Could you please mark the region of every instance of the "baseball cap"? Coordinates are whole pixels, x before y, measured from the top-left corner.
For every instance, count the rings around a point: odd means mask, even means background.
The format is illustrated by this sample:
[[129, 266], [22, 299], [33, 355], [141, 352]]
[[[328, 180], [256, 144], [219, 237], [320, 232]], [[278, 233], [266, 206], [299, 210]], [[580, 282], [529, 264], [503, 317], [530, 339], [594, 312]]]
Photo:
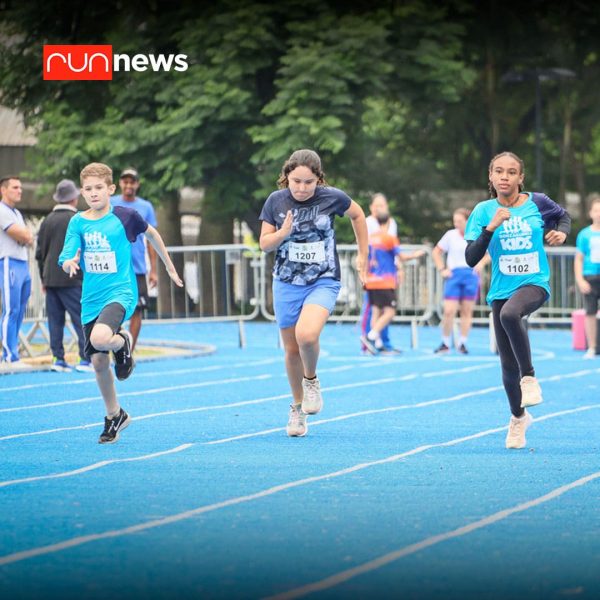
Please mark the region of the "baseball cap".
[[121, 173], [120, 177], [121, 179], [125, 177], [131, 177], [136, 180], [139, 180], [139, 174], [137, 170], [133, 167], [129, 167], [125, 169]]

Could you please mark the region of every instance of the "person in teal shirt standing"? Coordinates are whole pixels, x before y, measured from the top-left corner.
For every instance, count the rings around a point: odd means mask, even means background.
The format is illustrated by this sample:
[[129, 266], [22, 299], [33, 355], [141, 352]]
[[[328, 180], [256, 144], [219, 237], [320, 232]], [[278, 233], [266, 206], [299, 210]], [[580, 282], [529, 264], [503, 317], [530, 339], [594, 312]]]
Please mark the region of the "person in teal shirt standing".
[[553, 246], [563, 244], [570, 230], [570, 217], [566, 211], [544, 194], [522, 191], [525, 174], [523, 161], [512, 152], [503, 152], [492, 159], [489, 168], [489, 187], [492, 198], [476, 205], [468, 220], [465, 235], [467, 245], [465, 256], [468, 265], [473, 268], [488, 251], [491, 258], [492, 273], [487, 302], [491, 305], [497, 346], [501, 362], [503, 382], [508, 398], [512, 414], [506, 439], [506, 448], [523, 448], [526, 444], [525, 432], [533, 420], [525, 408], [542, 403], [542, 393], [533, 368], [528, 333], [522, 318], [538, 310], [550, 296], [550, 272], [543, 241]]
[[579, 232], [576, 242], [577, 251], [574, 263], [575, 278], [578, 287], [583, 296], [586, 315], [585, 322], [585, 330], [588, 349], [584, 356], [585, 359], [593, 359], [596, 355], [597, 320], [598, 302], [600, 295], [600, 195], [591, 202], [589, 214], [592, 224]]

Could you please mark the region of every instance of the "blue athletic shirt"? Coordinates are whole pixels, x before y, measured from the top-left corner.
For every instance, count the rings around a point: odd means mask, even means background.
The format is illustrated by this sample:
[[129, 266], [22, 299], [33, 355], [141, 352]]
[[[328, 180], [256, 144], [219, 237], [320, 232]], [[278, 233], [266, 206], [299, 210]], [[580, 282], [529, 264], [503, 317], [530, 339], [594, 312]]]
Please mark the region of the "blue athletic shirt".
[[577, 236], [576, 243], [577, 250], [584, 256], [583, 264], [583, 276], [593, 276], [600, 275], [600, 231], [593, 231], [589, 225], [580, 231]]
[[81, 211], [73, 217], [68, 225], [63, 248], [57, 263], [62, 267], [64, 262], [74, 257], [78, 249], [82, 249], [80, 264], [83, 274], [81, 306], [82, 310], [81, 318], [84, 325], [98, 317], [103, 308], [114, 301], [120, 304], [125, 308], [125, 319], [129, 318], [134, 312], [138, 299], [137, 284], [131, 257], [131, 246], [139, 234], [146, 231], [148, 224], [134, 209], [119, 207], [111, 207], [110, 212], [98, 220], [86, 219]]
[[342, 216], [350, 208], [351, 200], [346, 193], [336, 188], [327, 186], [317, 186], [313, 197], [303, 202], [295, 201], [288, 187], [271, 193], [262, 209], [259, 219], [280, 229], [289, 209], [293, 213], [292, 234], [277, 248], [273, 273], [274, 278], [286, 283], [297, 285], [310, 285], [320, 278], [340, 279], [340, 267], [336, 247], [334, 224], [335, 215]]
[[[113, 207], [119, 206], [128, 208], [135, 209], [146, 222], [154, 227], [158, 226], [154, 209], [150, 202], [138, 196], [132, 201], [123, 200], [122, 195], [116, 195], [109, 198]], [[132, 258], [135, 273], [145, 275], [147, 271], [146, 259], [145, 236], [140, 234], [132, 246]]]
[[[520, 206], [512, 208], [505, 207], [510, 211], [511, 217], [495, 230], [491, 239], [488, 250], [492, 260], [492, 272], [490, 289], [486, 299], [489, 304], [498, 299], [508, 299], [520, 288], [526, 285], [535, 285], [543, 288], [550, 295], [549, 279], [550, 275], [548, 262], [544, 247], [544, 229], [553, 227], [566, 211], [544, 194], [529, 192], [527, 200]], [[498, 208], [504, 207], [495, 199], [489, 199], [476, 205], [467, 222], [465, 237], [466, 241], [475, 241], [481, 234], [482, 230], [490, 223]]]

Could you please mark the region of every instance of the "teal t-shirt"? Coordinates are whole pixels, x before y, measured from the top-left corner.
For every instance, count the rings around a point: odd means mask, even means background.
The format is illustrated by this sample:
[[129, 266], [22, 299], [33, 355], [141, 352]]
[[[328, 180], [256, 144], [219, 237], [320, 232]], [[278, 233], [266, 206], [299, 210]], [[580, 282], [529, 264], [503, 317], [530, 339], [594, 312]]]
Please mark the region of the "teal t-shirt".
[[576, 240], [576, 245], [577, 249], [583, 256], [583, 276], [593, 276], [600, 275], [600, 231], [593, 231], [590, 225], [580, 231]]
[[[550, 271], [544, 245], [544, 228], [563, 214], [564, 210], [545, 195], [529, 193], [529, 198], [520, 206], [509, 209], [511, 218], [494, 231], [488, 249], [492, 262], [492, 272], [490, 288], [486, 299], [489, 304], [498, 299], [508, 299], [520, 288], [526, 285], [533, 285], [541, 287], [550, 295]], [[466, 241], [474, 241], [480, 236], [482, 231], [491, 221], [498, 208], [503, 206], [495, 199], [489, 199], [476, 205], [467, 222], [465, 237]]]
[[69, 223], [63, 248], [57, 263], [62, 267], [63, 262], [74, 257], [78, 249], [81, 249], [80, 267], [83, 273], [81, 312], [82, 323], [86, 324], [95, 319], [106, 305], [116, 302], [125, 308], [125, 319], [130, 318], [134, 311], [138, 300], [137, 284], [132, 262], [131, 244], [135, 242], [138, 235], [146, 231], [148, 224], [134, 209], [112, 206], [109, 213], [97, 220], [86, 219], [81, 212], [74, 216]]

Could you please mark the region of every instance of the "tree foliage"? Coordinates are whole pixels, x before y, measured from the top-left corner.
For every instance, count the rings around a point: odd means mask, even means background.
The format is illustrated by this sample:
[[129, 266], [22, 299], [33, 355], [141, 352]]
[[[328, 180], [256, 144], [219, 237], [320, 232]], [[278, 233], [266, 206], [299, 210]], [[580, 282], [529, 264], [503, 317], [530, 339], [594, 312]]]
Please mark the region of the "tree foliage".
[[[0, 102], [20, 110], [39, 135], [31, 174], [50, 189], [61, 176], [75, 177], [86, 161], [103, 160], [118, 169], [133, 164], [142, 172], [146, 197], [175, 204], [180, 187], [187, 185], [205, 190], [202, 213], [207, 223], [226, 224], [237, 216], [256, 226], [260, 206], [273, 187], [282, 162], [295, 148], [312, 147], [321, 153], [329, 182], [343, 188], [364, 204], [373, 191], [386, 192], [407, 236], [435, 235], [447, 225], [446, 189], [485, 189], [489, 158], [498, 150], [511, 149], [524, 156], [531, 181], [535, 148], [533, 83], [505, 84], [503, 74], [557, 66], [574, 70], [577, 76], [573, 81], [543, 83], [545, 191], [560, 200], [572, 188], [584, 195], [600, 186], [600, 107], [595, 94], [600, 58], [597, 36], [600, 17], [593, 3], [566, 1], [549, 12], [540, 0], [514, 7], [510, 2], [453, 0], [439, 5], [419, 0], [335, 2], [289, 0], [278, 4], [248, 0], [224, 0], [214, 3], [170, 3], [158, 0], [123, 5], [115, 0], [93, 4], [36, 0], [28, 3], [7, 3], [0, 20]], [[186, 53], [190, 66], [186, 72], [118, 72], [110, 82], [44, 82], [40, 75], [41, 52], [44, 43], [109, 43], [120, 53]]]

